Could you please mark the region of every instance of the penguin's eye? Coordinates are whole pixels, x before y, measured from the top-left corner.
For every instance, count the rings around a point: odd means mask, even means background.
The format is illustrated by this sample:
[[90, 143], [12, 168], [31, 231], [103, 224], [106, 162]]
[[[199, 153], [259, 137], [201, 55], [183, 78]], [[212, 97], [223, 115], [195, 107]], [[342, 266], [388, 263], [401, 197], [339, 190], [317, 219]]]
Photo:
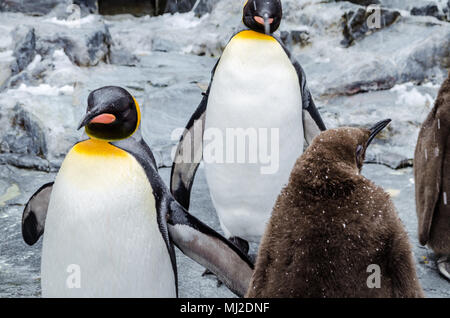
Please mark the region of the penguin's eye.
[[363, 148], [361, 145], [358, 145], [356, 151], [356, 156], [358, 157], [362, 154]]
[[361, 168], [363, 163], [364, 158], [364, 147], [362, 145], [358, 145], [356, 151], [356, 160], [358, 168]]

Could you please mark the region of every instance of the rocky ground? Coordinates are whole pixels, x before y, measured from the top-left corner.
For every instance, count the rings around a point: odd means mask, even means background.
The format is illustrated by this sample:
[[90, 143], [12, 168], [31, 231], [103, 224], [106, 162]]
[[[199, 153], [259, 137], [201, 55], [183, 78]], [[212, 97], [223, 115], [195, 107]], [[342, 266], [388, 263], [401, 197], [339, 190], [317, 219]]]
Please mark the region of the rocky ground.
[[[143, 108], [143, 135], [155, 153], [161, 173], [168, 183], [171, 161], [170, 153], [178, 138], [173, 132], [175, 128], [183, 127], [201, 99], [200, 93], [208, 83], [210, 71], [230, 37], [239, 28], [242, 0], [201, 1], [191, 12], [137, 17], [127, 14], [108, 16], [99, 15], [96, 7], [83, 6], [78, 20], [67, 1], [47, 1], [37, 9], [15, 10], [11, 0], [0, 1], [0, 296], [39, 296], [40, 244], [30, 248], [21, 241], [20, 220], [23, 205], [31, 194], [43, 183], [52, 180], [66, 152], [82, 135], [75, 129], [86, 107], [86, 97], [93, 89], [106, 85], [123, 86], [134, 95]], [[429, 111], [450, 65], [450, 15], [447, 1], [351, 1], [283, 0], [285, 17], [280, 29], [280, 34], [305, 69], [312, 92], [328, 127], [345, 126], [368, 126], [384, 118], [392, 118], [393, 122], [368, 153], [368, 161], [380, 164], [366, 166], [364, 170], [366, 176], [390, 191], [413, 244], [419, 277], [427, 295], [431, 297], [450, 297], [450, 284], [437, 275], [431, 251], [417, 243], [412, 160], [419, 127]], [[214, 279], [201, 278], [202, 268], [179, 253], [180, 297], [228, 297], [233, 295], [224, 287], [216, 288]], [[215, 228], [219, 229], [201, 168], [194, 187], [192, 213]], [[381, 28], [371, 29], [364, 23], [370, 14], [359, 3], [381, 2]]]

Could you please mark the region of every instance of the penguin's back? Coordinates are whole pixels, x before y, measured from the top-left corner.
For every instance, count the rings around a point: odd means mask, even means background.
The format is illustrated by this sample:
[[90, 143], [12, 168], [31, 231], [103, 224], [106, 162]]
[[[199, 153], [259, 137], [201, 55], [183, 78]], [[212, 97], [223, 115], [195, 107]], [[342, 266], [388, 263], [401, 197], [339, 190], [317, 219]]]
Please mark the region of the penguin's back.
[[[237, 236], [252, 241], [259, 242], [277, 196], [282, 188], [287, 183], [291, 169], [303, 150], [302, 106], [299, 80], [295, 69], [286, 53], [275, 38], [253, 31], [241, 31], [227, 45], [214, 74], [206, 110], [205, 137], [211, 132], [220, 132], [224, 145], [232, 140], [229, 133], [238, 133], [240, 128], [249, 136], [248, 140], [255, 136], [257, 150], [250, 148], [245, 150], [246, 162], [238, 162], [237, 150], [243, 152], [236, 144], [232, 150], [229, 146], [220, 158], [215, 157], [215, 162], [208, 162], [207, 158], [211, 158], [211, 154], [207, 153], [209, 140], [204, 143], [205, 172], [212, 199], [219, 216], [223, 230], [227, 236]], [[273, 162], [277, 159], [276, 168], [267, 173], [261, 173], [261, 166], [269, 167], [268, 163], [260, 163], [264, 150], [260, 145], [266, 143], [269, 152], [275, 145], [278, 156], [270, 153]], [[258, 158], [250, 163], [250, 154], [257, 154]], [[234, 152], [232, 160], [227, 156]], [[247, 189], [240, 192], [236, 189]]]
[[55, 181], [49, 205], [45, 228], [42, 258], [42, 294], [46, 297], [175, 297], [175, 279], [169, 255], [164, 241], [158, 227], [155, 201], [150, 184], [144, 170], [132, 155], [105, 142], [96, 141], [91, 139], [75, 145], [65, 159]]

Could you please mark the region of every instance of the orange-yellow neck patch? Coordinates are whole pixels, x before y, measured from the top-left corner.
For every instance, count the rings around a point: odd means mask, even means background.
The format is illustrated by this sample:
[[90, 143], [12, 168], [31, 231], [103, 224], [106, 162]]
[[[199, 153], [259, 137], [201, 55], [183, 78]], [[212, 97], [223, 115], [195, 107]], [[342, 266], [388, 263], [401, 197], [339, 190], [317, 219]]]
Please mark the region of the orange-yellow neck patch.
[[84, 141], [77, 144], [73, 147], [73, 151], [79, 154], [98, 156], [118, 156], [123, 157], [127, 156], [127, 152], [124, 151], [112, 145], [108, 142], [103, 140], [95, 139], [91, 139]]
[[259, 40], [276, 41], [274, 37], [258, 32], [251, 30], [245, 30], [240, 32], [233, 38], [238, 39], [250, 39]]

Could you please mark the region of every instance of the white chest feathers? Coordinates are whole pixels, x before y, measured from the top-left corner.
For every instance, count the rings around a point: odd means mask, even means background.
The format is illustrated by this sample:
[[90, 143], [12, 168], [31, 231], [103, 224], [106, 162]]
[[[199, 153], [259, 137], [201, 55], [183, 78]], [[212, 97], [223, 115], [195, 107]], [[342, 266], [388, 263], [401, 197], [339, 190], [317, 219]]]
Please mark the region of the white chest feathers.
[[[226, 47], [215, 72], [208, 100], [206, 116], [203, 154], [206, 176], [213, 202], [218, 213], [222, 228], [227, 236], [238, 236], [245, 239], [257, 242], [263, 233], [266, 223], [269, 218], [276, 199], [282, 188], [287, 182], [295, 161], [303, 151], [302, 103], [299, 80], [295, 69], [281, 45], [272, 37], [252, 31], [243, 31], [236, 35]], [[247, 133], [246, 146], [241, 147], [228, 136], [235, 136], [239, 131]], [[213, 147], [210, 142], [217, 142], [217, 138], [224, 138], [219, 142], [224, 147]], [[262, 166], [271, 167], [263, 172]], [[239, 161], [239, 156], [248, 160]], [[253, 155], [256, 159], [250, 160]]]
[[207, 115], [207, 121], [213, 121], [218, 115], [225, 124], [247, 123], [250, 127], [263, 127], [267, 128], [282, 124], [286, 126], [286, 115], [299, 116], [291, 121], [301, 122], [301, 97], [299, 81], [295, 68], [279, 43], [272, 37], [252, 31], [243, 31], [235, 36], [228, 44], [217, 67], [214, 77], [208, 102]]
[[175, 280], [169, 255], [163, 239], [158, 228], [155, 202], [151, 186], [142, 168], [132, 155], [103, 142], [89, 140], [77, 145], [69, 152], [60, 169], [53, 188], [46, 221], [43, 245], [41, 274], [42, 278], [42, 293], [44, 297], [175, 297]]

